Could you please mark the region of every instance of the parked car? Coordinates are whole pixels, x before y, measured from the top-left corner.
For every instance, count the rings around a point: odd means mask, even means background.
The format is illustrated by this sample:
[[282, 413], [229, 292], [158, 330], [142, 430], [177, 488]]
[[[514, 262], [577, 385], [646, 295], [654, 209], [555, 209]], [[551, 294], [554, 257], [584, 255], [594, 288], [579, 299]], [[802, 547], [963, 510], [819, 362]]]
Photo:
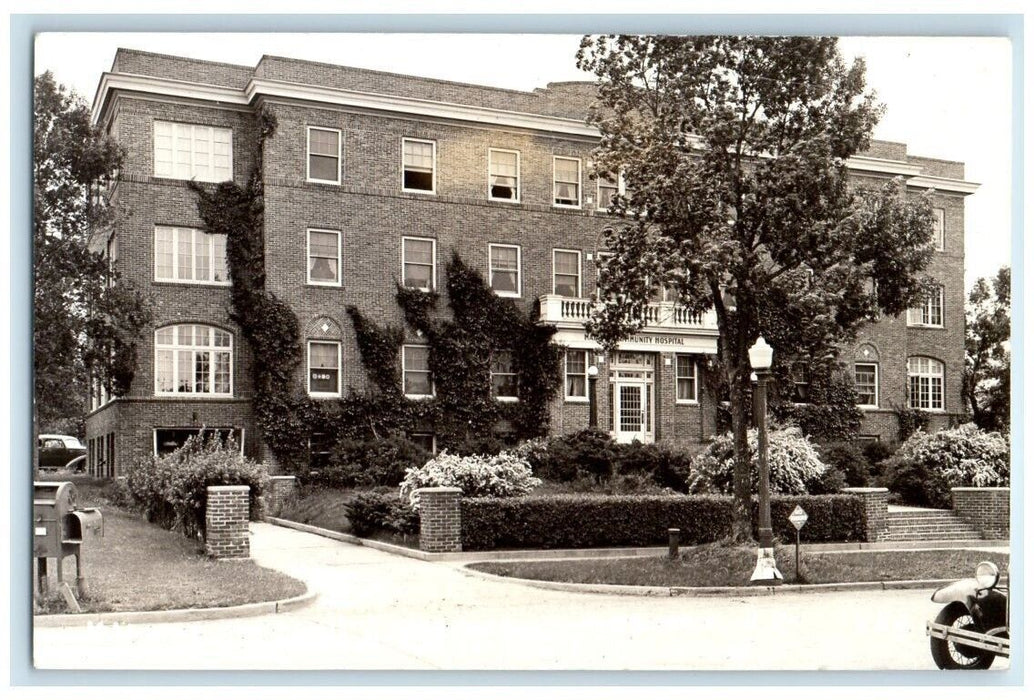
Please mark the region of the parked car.
[[38, 448], [39, 470], [46, 471], [68, 470], [73, 471], [85, 471], [87, 448], [75, 437], [66, 435], [48, 434], [41, 434], [38, 439]]
[[981, 670], [989, 668], [996, 657], [1009, 657], [1010, 651], [1008, 608], [1008, 588], [1001, 584], [999, 571], [993, 562], [981, 562], [977, 567], [975, 577], [954, 582], [933, 593], [932, 601], [944, 605], [935, 620], [926, 623], [933, 660], [939, 669], [974, 669]]

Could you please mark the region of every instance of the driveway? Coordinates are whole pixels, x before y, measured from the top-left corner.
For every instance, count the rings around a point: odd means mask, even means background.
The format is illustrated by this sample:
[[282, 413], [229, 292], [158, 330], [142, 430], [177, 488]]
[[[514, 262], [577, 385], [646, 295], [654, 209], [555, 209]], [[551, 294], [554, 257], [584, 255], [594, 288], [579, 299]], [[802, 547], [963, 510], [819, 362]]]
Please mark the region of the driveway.
[[[252, 554], [256, 562], [306, 581], [319, 597], [309, 607], [270, 616], [184, 623], [44, 628], [35, 631], [35, 657], [37, 668], [343, 670], [384, 669], [513, 670], [933, 670], [924, 623], [938, 612], [925, 590], [793, 594], [738, 598], [655, 598], [550, 591], [467, 575], [455, 565], [423, 562], [263, 523], [252, 523]], [[993, 668], [1007, 667], [1000, 659]]]

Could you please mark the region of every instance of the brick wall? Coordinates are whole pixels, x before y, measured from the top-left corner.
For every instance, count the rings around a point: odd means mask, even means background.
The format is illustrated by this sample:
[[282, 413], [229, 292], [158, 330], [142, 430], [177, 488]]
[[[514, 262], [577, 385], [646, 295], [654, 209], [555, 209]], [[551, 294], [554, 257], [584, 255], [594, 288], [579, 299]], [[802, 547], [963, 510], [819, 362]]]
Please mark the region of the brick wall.
[[250, 486], [212, 486], [207, 488], [206, 523], [206, 553], [213, 558], [250, 558], [250, 542], [248, 529], [249, 515], [249, 498]]
[[952, 489], [952, 505], [954, 513], [981, 531], [983, 538], [1008, 539], [1010, 531], [1010, 499], [1011, 491], [1009, 487], [996, 488], [958, 487]]
[[843, 492], [857, 496], [863, 500], [865, 505], [866, 519], [865, 541], [870, 542], [876, 541], [879, 535], [888, 530], [888, 499], [889, 491], [885, 488], [869, 488], [853, 487], [843, 489]]
[[270, 515], [279, 516], [286, 505], [293, 501], [296, 495], [296, 478], [293, 476], [271, 476], [266, 492], [265, 497], [266, 512]]
[[460, 503], [461, 489], [452, 487], [434, 487], [418, 489], [420, 521], [420, 549], [429, 552], [457, 552], [462, 550], [461, 537]]

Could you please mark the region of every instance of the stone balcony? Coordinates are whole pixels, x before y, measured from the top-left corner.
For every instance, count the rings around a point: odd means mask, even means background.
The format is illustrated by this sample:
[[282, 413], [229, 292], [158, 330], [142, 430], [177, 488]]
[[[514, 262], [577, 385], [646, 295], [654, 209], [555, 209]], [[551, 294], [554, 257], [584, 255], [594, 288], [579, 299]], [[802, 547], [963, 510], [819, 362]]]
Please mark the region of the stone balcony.
[[[717, 333], [718, 328], [716, 315], [713, 309], [700, 313], [694, 313], [685, 308], [669, 302], [655, 302], [648, 305], [645, 310], [646, 319], [643, 330], [660, 332], [703, 331], [709, 335]], [[584, 327], [597, 303], [595, 299], [565, 297], [551, 294], [539, 296], [539, 323], [551, 323], [559, 328], [579, 329]]]

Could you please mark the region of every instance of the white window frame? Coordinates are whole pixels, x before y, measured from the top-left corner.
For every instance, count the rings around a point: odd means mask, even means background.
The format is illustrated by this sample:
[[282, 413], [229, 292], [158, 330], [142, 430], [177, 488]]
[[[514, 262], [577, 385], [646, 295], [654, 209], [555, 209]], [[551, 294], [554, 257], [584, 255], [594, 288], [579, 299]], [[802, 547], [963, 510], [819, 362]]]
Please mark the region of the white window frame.
[[[343, 139], [342, 130], [333, 128], [313, 126], [307, 126], [306, 135], [306, 181], [315, 183], [341, 185], [343, 155]], [[336, 157], [337, 161], [336, 173], [337, 178], [333, 180], [318, 178], [313, 177], [311, 173], [311, 158], [313, 154], [311, 148], [311, 136], [313, 131], [321, 131], [336, 134], [338, 142], [337, 153]], [[330, 157], [323, 154], [315, 154], [324, 157]]]
[[941, 252], [945, 251], [946, 244], [945, 227], [945, 210], [942, 208], [933, 208], [934, 222], [934, 246], [936, 251]]
[[557, 291], [557, 274], [556, 257], [557, 253], [563, 253], [574, 254], [577, 260], [577, 278], [576, 293], [574, 297], [578, 299], [582, 298], [582, 282], [583, 278], [582, 269], [582, 251], [573, 249], [564, 249], [554, 248], [552, 251], [552, 294], [559, 295]]
[[[909, 309], [907, 312], [907, 325], [913, 327], [943, 328], [945, 311], [944, 300], [944, 286], [939, 285], [935, 294], [927, 297], [920, 307]], [[935, 309], [935, 300], [937, 309], [940, 313], [940, 322], [936, 323], [932, 322]]]
[[[401, 180], [400, 184], [403, 192], [427, 195], [433, 195], [437, 193], [437, 142], [433, 140], [403, 137], [401, 141]], [[407, 188], [405, 185], [406, 164], [405, 159], [405, 144], [408, 142], [430, 144], [432, 149], [431, 184], [431, 190], [412, 188]]]
[[[603, 184], [603, 178], [599, 176], [596, 179], [597, 184], [596, 191], [596, 207], [597, 211], [605, 212], [609, 212], [609, 207], [602, 206], [602, 198], [600, 193], [600, 189]], [[616, 195], [620, 196], [625, 194], [625, 185], [623, 175], [619, 172], [616, 182]]]
[[[305, 378], [307, 395], [314, 398], [336, 398], [341, 396], [341, 392], [343, 369], [343, 362], [341, 342], [336, 340], [310, 339], [306, 345], [306, 376]], [[337, 387], [335, 392], [324, 392], [312, 391], [311, 384], [311, 374], [312, 370], [311, 357], [311, 351], [313, 344], [332, 345], [336, 347], [337, 367]]]
[[[400, 253], [401, 259], [401, 278], [403, 286], [410, 289], [415, 289], [428, 292], [436, 289], [437, 285], [437, 242], [435, 238], [430, 238], [411, 236], [402, 236], [402, 241]], [[417, 287], [409, 287], [405, 285], [406, 247], [406, 241], [415, 241], [430, 242], [432, 246], [431, 277], [431, 288]]]
[[[568, 156], [559, 156], [553, 155], [553, 173], [551, 198], [553, 206], [558, 208], [575, 209], [581, 209], [581, 199], [583, 195], [582, 188], [582, 162], [581, 158]], [[562, 204], [557, 202], [557, 198], [556, 185], [558, 185], [556, 164], [558, 160], [576, 161], [578, 165], [578, 173], [576, 199], [577, 203], [573, 205], [569, 204]]]
[[[907, 360], [907, 395], [909, 408], [932, 412], [944, 412], [946, 396], [946, 368], [944, 363], [934, 358], [926, 356], [909, 356]], [[928, 389], [928, 397], [930, 405], [926, 407], [917, 404], [922, 404], [922, 396], [913, 397], [912, 386], [914, 378], [918, 378], [921, 384], [923, 379], [929, 380]], [[933, 388], [935, 379], [940, 385], [940, 406], [933, 406]], [[926, 361], [929, 370], [919, 369], [913, 372], [912, 365], [912, 360]], [[938, 367], [940, 371], [936, 372], [931, 371], [934, 367]]]
[[[508, 149], [494, 148], [490, 147], [488, 159], [488, 196], [489, 200], [499, 202], [520, 203], [521, 199], [521, 156], [520, 151]], [[492, 153], [506, 153], [516, 155], [516, 177], [515, 198], [501, 198], [492, 196], [492, 180], [493, 176], [492, 167]]]
[[[414, 344], [404, 344], [402, 347], [402, 389], [406, 397], [412, 399], [429, 399], [435, 397], [435, 387], [434, 380], [430, 365], [430, 349], [428, 345]], [[410, 348], [421, 348], [427, 350], [428, 364], [426, 370], [409, 370], [414, 372], [427, 373], [430, 385], [430, 394], [413, 394], [405, 392], [406, 384], [406, 351]]]
[[[234, 394], [234, 335], [229, 331], [212, 325], [197, 323], [182, 323], [162, 326], [155, 329], [153, 338], [154, 342], [154, 366], [153, 387], [155, 396], [187, 398], [191, 397], [232, 398]], [[215, 363], [212, 354], [217, 352], [227, 354], [229, 359], [228, 367], [229, 387], [227, 392], [196, 392], [196, 377], [189, 379], [192, 390], [187, 392], [177, 391], [179, 366], [179, 352], [188, 351], [209, 353], [209, 387], [215, 389]], [[203, 345], [179, 345], [179, 328], [184, 326], [194, 326], [208, 329], [210, 338], [214, 330], [229, 335], [229, 346]], [[161, 391], [159, 383], [159, 354], [164, 351], [172, 352], [171, 368], [172, 372], [171, 383], [173, 387], [171, 391]], [[158, 345], [158, 332], [172, 328], [173, 344]]]
[[[520, 298], [522, 294], [523, 277], [522, 272], [522, 257], [521, 246], [516, 244], [489, 243], [488, 268], [488, 272], [489, 276], [488, 280], [489, 286], [496, 295], [501, 297], [516, 298]], [[492, 254], [493, 248], [511, 248], [517, 251], [516, 271], [517, 275], [516, 282], [517, 292], [501, 291], [495, 290], [492, 286], [492, 274], [494, 269], [492, 266]]]
[[[489, 386], [490, 392], [497, 401], [504, 402], [515, 402], [519, 400], [519, 386], [517, 383], [517, 373], [514, 367], [514, 351], [504, 350], [493, 351], [493, 356], [500, 353], [508, 353], [510, 358], [510, 372], [504, 373], [497, 373], [492, 370], [492, 358], [490, 358], [489, 367]], [[495, 394], [495, 388], [494, 377], [497, 376], [513, 376], [517, 394], [516, 396], [502, 396]]]
[[[197, 228], [160, 225], [156, 225], [152, 236], [154, 264], [154, 281], [160, 282], [195, 285], [222, 286], [230, 286], [229, 267], [226, 256], [226, 234], [210, 233]], [[169, 230], [172, 235], [172, 277], [162, 277], [159, 271], [158, 248], [158, 234], [160, 230]], [[177, 277], [180, 267], [179, 262], [179, 250], [180, 236], [188, 232], [191, 238], [191, 279], [184, 279]], [[197, 254], [200, 242], [207, 243], [210, 279], [204, 280], [197, 279]], [[218, 235], [222, 237], [223, 243], [223, 259], [226, 263], [225, 274], [226, 278], [223, 282], [212, 279], [215, 274], [215, 258], [216, 244]]]
[[[565, 352], [563, 361], [564, 363], [564, 401], [570, 403], [588, 403], [589, 399], [589, 378], [588, 371], [590, 364], [589, 351], [585, 350], [568, 348]], [[584, 378], [584, 389], [585, 393], [580, 395], [568, 393], [568, 384], [567, 380], [570, 375], [568, 371], [568, 355], [572, 353], [580, 353], [584, 356], [585, 372], [572, 376], [580, 376]]]
[[182, 430], [183, 431], [194, 431], [199, 435], [204, 432], [215, 432], [225, 430], [236, 431], [240, 431], [239, 449], [240, 455], [244, 457], [244, 447], [246, 439], [245, 431], [245, 427], [226, 427], [226, 426], [210, 428], [195, 428], [191, 426], [184, 427], [170, 426], [157, 426], [152, 429], [152, 456], [158, 456], [158, 447], [157, 432], [162, 431]]
[[[313, 286], [342, 287], [342, 232], [337, 230], [316, 228], [306, 228], [306, 259], [305, 263], [306, 275], [306, 283]], [[335, 234], [337, 242], [337, 273], [335, 281], [315, 280], [311, 277], [311, 264], [312, 260], [311, 241], [311, 233]]]
[[[159, 120], [154, 120], [152, 130], [152, 169], [155, 177], [182, 180], [193, 180], [216, 183], [233, 180], [233, 132], [232, 128]], [[191, 142], [190, 161], [187, 165], [190, 174], [186, 177], [176, 174], [177, 165], [176, 128], [189, 128]], [[224, 179], [216, 179], [215, 172], [214, 136], [218, 132], [229, 133], [227, 161], [228, 176]], [[168, 172], [159, 172], [158, 142], [160, 125], [168, 125], [172, 144]], [[200, 129], [209, 130], [208, 140], [210, 161], [206, 172], [199, 172], [195, 163], [195, 143], [199, 140], [196, 132]]]
[[[699, 369], [698, 362], [689, 355], [681, 354], [676, 354], [674, 359], [675, 389], [676, 405], [699, 405]], [[693, 386], [693, 399], [683, 399], [679, 398], [678, 384], [680, 380], [686, 380], [692, 378]], [[684, 358], [688, 360], [692, 368], [692, 376], [679, 374], [679, 358]]]
[[879, 407], [879, 362], [860, 362], [856, 361], [854, 364], [855, 379], [854, 383], [856, 391], [858, 386], [857, 376], [859, 364], [872, 367], [874, 376], [873, 393], [875, 401], [872, 403], [857, 403], [858, 408], [867, 408], [874, 409]]
[[415, 443], [412, 437], [421, 436], [429, 436], [431, 439], [431, 444], [432, 446], [431, 453], [436, 456], [438, 452], [437, 447], [437, 436], [435, 432], [421, 431], [412, 431], [407, 434], [407, 439]]

